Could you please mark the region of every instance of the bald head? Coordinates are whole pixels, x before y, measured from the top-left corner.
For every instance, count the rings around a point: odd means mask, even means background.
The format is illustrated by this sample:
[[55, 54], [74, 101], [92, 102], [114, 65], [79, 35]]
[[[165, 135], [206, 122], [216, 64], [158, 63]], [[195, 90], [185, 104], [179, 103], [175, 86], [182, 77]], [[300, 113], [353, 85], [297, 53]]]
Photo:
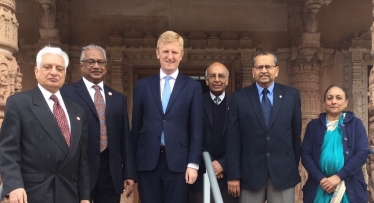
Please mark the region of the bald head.
[[221, 63], [217, 62], [213, 62], [206, 70], [205, 76], [206, 78], [206, 84], [209, 86], [210, 92], [216, 96], [220, 95], [224, 92], [229, 80], [229, 72], [225, 65]]

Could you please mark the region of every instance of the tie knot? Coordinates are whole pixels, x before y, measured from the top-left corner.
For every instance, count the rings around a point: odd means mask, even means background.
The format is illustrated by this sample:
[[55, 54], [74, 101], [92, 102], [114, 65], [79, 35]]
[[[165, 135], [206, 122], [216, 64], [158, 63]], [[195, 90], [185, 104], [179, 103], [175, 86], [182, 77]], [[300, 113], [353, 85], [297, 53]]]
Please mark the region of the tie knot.
[[220, 97], [216, 97], [215, 99], [214, 97], [214, 102], [218, 105], [221, 100]]
[[170, 76], [165, 76], [164, 78], [167, 83], [172, 77]]
[[269, 92], [270, 91], [266, 88], [264, 88], [262, 92], [263, 95], [267, 95]]
[[50, 99], [56, 103], [59, 103], [59, 101], [56, 95], [51, 95]]
[[95, 90], [96, 91], [100, 91], [101, 89], [99, 85], [96, 84], [92, 86]]

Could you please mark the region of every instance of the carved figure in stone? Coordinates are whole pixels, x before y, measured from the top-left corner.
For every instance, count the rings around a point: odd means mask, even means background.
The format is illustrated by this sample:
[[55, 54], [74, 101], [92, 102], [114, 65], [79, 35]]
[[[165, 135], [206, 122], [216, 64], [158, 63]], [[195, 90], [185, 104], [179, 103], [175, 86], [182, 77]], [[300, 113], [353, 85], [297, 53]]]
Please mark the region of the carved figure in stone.
[[41, 28], [44, 29], [54, 29], [55, 27], [56, 18], [56, 14], [55, 12], [51, 7], [51, 5], [46, 4], [42, 4], [41, 19], [40, 18], [41, 24]]
[[15, 92], [20, 92], [22, 89], [22, 76], [24, 76], [20, 73], [18, 73], [16, 74], [15, 83]]
[[0, 64], [0, 101], [5, 101], [6, 99], [9, 95], [9, 75], [8, 66], [5, 64]]
[[307, 14], [305, 15], [304, 24], [305, 22], [304, 29], [305, 31], [310, 33], [314, 33], [318, 32], [318, 21], [316, 17], [316, 13], [314, 13], [308, 10]]
[[5, 36], [6, 31], [5, 28], [6, 30], [6, 25], [5, 16], [0, 16], [0, 34], [1, 36]]

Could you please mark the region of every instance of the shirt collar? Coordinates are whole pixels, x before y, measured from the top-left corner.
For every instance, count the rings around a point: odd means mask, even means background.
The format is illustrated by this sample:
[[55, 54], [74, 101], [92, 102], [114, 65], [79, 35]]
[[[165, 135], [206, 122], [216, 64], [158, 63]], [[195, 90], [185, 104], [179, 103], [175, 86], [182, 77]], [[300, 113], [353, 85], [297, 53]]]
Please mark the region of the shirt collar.
[[[38, 86], [40, 90], [42, 93], [42, 94], [46, 101], [48, 101], [50, 99], [51, 95], [53, 95], [52, 93], [43, 87], [38, 83]], [[62, 97], [59, 90], [55, 93], [54, 93], [60, 102], [63, 101]]]
[[[91, 89], [95, 84], [89, 81], [84, 77], [83, 76], [83, 80], [87, 88], [87, 89]], [[104, 87], [103, 81], [101, 81], [101, 82], [97, 84], [101, 89], [102, 90], [104, 91], [103, 85]]]
[[[269, 91], [270, 96], [272, 93], [273, 95], [274, 86], [274, 82], [267, 88]], [[258, 85], [257, 81], [256, 83], [257, 89], [258, 90], [258, 94], [261, 95], [264, 88]]]
[[[225, 97], [225, 91], [220, 95], [218, 96], [221, 100], [222, 102]], [[216, 97], [213, 93], [212, 95], [212, 92], [210, 92], [211, 100], [212, 98], [213, 102]]]
[[[171, 76], [175, 81], [179, 73], [179, 69], [178, 68], [175, 72], [170, 75], [168, 76]], [[160, 80], [164, 79], [165, 76], [167, 76], [162, 70], [160, 67]]]

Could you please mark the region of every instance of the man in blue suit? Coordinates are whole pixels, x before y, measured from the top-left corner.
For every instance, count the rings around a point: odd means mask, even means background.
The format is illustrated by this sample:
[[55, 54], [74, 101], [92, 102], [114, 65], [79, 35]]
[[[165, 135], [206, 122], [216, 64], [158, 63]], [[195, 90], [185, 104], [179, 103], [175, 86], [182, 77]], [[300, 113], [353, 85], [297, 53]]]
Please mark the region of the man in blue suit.
[[157, 44], [156, 54], [161, 66], [160, 73], [142, 79], [137, 82], [134, 93], [132, 128], [131, 133], [136, 149], [136, 157], [137, 163], [140, 199], [142, 203], [185, 203], [188, 190], [188, 184], [193, 184], [196, 180], [201, 155], [203, 124], [202, 113], [203, 109], [202, 104], [202, 89], [200, 83], [180, 73], [178, 67], [183, 55], [183, 38], [178, 34], [172, 31], [166, 31], [159, 38]]
[[130, 196], [133, 192], [134, 182], [136, 179], [136, 173], [134, 149], [131, 141], [127, 109], [127, 102], [125, 96], [103, 84], [103, 81], [107, 72], [107, 61], [105, 51], [102, 47], [92, 44], [83, 48], [80, 59], [83, 78], [75, 83], [64, 85], [61, 90], [62, 95], [74, 101], [82, 107], [86, 112], [88, 124], [88, 144], [87, 151], [89, 166], [91, 198], [95, 203], [120, 203], [120, 194], [125, 193], [126, 196]]
[[240, 202], [244, 202], [263, 203], [266, 199], [268, 203], [287, 203], [294, 202], [294, 188], [300, 181], [298, 166], [301, 153], [301, 104], [299, 91], [297, 89], [273, 82], [278, 75], [279, 71], [275, 54], [267, 51], [260, 51], [253, 58], [254, 67], [251, 71], [256, 82], [252, 85], [246, 88], [237, 91], [232, 94], [227, 121], [227, 130], [225, 134], [226, 146], [226, 159], [228, 186], [229, 193], [234, 196], [240, 196]]

